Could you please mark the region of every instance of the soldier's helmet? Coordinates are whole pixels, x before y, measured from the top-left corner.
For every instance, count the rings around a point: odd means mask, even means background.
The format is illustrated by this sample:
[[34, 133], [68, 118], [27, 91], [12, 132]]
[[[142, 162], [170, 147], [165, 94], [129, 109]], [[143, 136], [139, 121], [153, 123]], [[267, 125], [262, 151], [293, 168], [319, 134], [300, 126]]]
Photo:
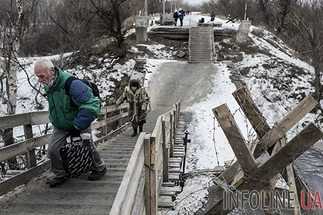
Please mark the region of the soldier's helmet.
[[129, 83], [129, 86], [132, 87], [140, 88], [141, 87], [140, 84], [139, 80], [135, 79], [131, 79]]

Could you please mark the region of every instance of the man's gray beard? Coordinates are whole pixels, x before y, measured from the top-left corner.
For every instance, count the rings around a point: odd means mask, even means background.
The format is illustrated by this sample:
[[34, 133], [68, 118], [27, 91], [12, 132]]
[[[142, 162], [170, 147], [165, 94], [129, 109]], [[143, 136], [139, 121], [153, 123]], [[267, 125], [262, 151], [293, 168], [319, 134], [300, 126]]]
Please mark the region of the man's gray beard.
[[43, 83], [43, 85], [49, 88], [52, 87], [54, 83], [54, 79], [53, 78], [50, 82], [49, 80], [49, 83]]

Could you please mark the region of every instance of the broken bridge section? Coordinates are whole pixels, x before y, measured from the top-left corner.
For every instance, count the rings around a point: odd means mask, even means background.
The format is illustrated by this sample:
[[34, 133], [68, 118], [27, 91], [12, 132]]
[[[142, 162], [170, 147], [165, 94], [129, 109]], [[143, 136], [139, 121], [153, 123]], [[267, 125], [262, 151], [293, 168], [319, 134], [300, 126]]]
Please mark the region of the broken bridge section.
[[[321, 130], [311, 123], [306, 127], [292, 139], [286, 143], [286, 133], [317, 105], [317, 102], [310, 96], [305, 97], [299, 104], [280, 121], [271, 128], [253, 101], [247, 88], [241, 88], [232, 93], [257, 134], [258, 139], [250, 144], [247, 144], [238, 127], [232, 114], [226, 104], [214, 108], [213, 112], [218, 121], [232, 148], [238, 161], [225, 170], [221, 175], [214, 180], [217, 185], [211, 187], [209, 196], [208, 207], [204, 213], [209, 215], [214, 214], [226, 214], [231, 210], [223, 210], [223, 198], [224, 192], [240, 192], [236, 190], [255, 190], [267, 192], [274, 189], [274, 186], [279, 178], [282, 178], [281, 172], [286, 168], [288, 185], [295, 195], [294, 214], [300, 214], [300, 210], [292, 162], [304, 152], [323, 137]], [[272, 212], [265, 210], [266, 214]], [[263, 214], [263, 211], [257, 214]]]
[[205, 26], [206, 27], [194, 27], [190, 28], [189, 33], [189, 62], [192, 63], [212, 63], [214, 60], [214, 32], [213, 27], [209, 27]]

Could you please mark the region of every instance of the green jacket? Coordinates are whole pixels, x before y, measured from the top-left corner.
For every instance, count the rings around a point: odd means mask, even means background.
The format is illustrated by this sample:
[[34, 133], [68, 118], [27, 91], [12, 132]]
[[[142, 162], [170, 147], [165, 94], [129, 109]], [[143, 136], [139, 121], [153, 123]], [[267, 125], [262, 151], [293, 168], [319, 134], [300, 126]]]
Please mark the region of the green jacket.
[[73, 75], [61, 70], [56, 73], [56, 77], [53, 86], [49, 88], [45, 86], [45, 93], [46, 91], [49, 107], [49, 118], [51, 122], [56, 128], [64, 130], [68, 130], [81, 127], [79, 124], [82, 123], [82, 119], [84, 122], [84, 113], [92, 115], [90, 122], [87, 118], [86, 126], [89, 126], [89, 123], [95, 119], [97, 115], [100, 111], [100, 102], [98, 98], [93, 96], [92, 91], [88, 86], [89, 99], [85, 101], [78, 102], [77, 105], [73, 104], [71, 97], [73, 97], [73, 95], [70, 96], [66, 94], [64, 86], [67, 79]]

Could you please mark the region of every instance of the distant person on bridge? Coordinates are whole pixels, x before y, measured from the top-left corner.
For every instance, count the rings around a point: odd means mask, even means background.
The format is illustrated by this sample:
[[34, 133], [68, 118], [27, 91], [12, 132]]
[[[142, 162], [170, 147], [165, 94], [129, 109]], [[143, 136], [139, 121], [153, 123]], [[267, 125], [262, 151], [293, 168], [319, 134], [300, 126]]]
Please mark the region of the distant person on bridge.
[[178, 12], [178, 16], [180, 21], [180, 25], [183, 26], [183, 20], [185, 15], [185, 11], [184, 10], [180, 8]]
[[124, 89], [123, 93], [117, 101], [116, 104], [119, 105], [125, 101], [129, 102], [129, 116], [132, 124], [133, 130], [132, 138], [138, 134], [138, 126], [139, 128], [139, 132], [143, 132], [143, 125], [146, 121], [147, 110], [149, 103], [149, 97], [147, 93], [144, 88], [140, 85], [139, 81], [135, 79], [131, 79], [128, 86]]
[[176, 9], [173, 15], [174, 20], [175, 24], [175, 26], [177, 26], [177, 22], [179, 17], [178, 11]]
[[[54, 128], [48, 147], [48, 156], [51, 162], [51, 170], [55, 175], [46, 180], [50, 187], [54, 187], [63, 183], [69, 178], [69, 174], [64, 167], [64, 166], [60, 150], [65, 146], [67, 137], [80, 137], [80, 134], [87, 130], [92, 122], [100, 111], [100, 99], [94, 96], [91, 88], [79, 79], [70, 79], [71, 80], [69, 91], [69, 96], [66, 92], [65, 85], [67, 81], [72, 75], [62, 70], [57, 69], [50, 60], [42, 59], [34, 63], [34, 72], [40, 82], [44, 87], [47, 97], [49, 108], [49, 118]], [[93, 165], [88, 178], [90, 180], [97, 180], [104, 176], [107, 170], [105, 165], [94, 146], [93, 149]]]

